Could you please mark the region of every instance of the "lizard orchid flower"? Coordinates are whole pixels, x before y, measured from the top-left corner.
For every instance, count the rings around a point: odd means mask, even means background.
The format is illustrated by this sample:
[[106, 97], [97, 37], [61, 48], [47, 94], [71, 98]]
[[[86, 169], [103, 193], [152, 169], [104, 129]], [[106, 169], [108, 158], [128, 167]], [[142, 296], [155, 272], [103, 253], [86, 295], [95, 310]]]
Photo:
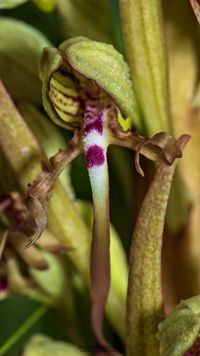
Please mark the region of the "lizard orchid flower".
[[33, 241], [26, 246], [32, 245], [39, 238], [46, 226], [47, 220], [46, 213], [47, 205], [53, 186], [62, 170], [75, 158], [80, 154], [84, 153], [92, 191], [94, 211], [93, 236], [91, 250], [91, 275], [92, 323], [97, 343], [105, 346], [106, 342], [103, 333], [103, 313], [109, 290], [110, 280], [109, 233], [109, 180], [106, 154], [109, 145], [115, 144], [130, 148], [136, 151], [135, 159], [137, 172], [144, 175], [139, 163], [139, 153], [152, 160], [162, 160], [170, 165], [176, 157], [181, 157], [181, 150], [178, 142], [168, 134], [163, 132], [155, 135], [149, 140], [131, 130], [132, 126], [141, 131], [142, 127], [140, 116], [129, 75], [129, 68], [121, 55], [110, 45], [90, 40], [83, 37], [77, 37], [64, 42], [57, 48], [44, 48], [41, 62], [40, 73], [43, 84], [43, 98], [44, 108], [55, 123], [74, 132], [74, 136], [70, 142], [66, 151], [59, 150], [57, 154], [51, 158], [49, 164], [43, 164], [43, 171], [28, 188], [28, 195], [26, 200], [27, 206], [34, 216], [38, 230]]

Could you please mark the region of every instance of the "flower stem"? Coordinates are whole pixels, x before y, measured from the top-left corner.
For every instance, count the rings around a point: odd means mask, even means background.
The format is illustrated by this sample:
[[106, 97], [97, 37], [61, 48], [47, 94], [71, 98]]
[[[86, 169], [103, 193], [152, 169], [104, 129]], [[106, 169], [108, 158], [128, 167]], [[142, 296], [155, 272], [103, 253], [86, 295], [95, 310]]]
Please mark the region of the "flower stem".
[[[144, 200], [138, 216], [130, 250], [129, 280], [128, 287], [127, 312], [127, 356], [135, 355], [154, 356], [159, 355], [159, 344], [156, 335], [158, 324], [164, 315], [163, 304], [163, 299], [161, 287], [161, 258], [162, 238], [167, 205], [171, 184], [177, 161], [176, 159], [171, 166], [165, 164], [161, 164], [156, 173]], [[183, 148], [189, 137], [186, 135], [181, 137], [178, 141]]]
[[135, 92], [144, 118], [145, 130], [145, 134], [151, 136], [157, 132], [162, 131], [170, 131], [171, 127], [169, 109], [169, 100], [168, 85], [167, 68], [165, 48], [164, 33], [162, 23], [161, 0], [120, 0], [120, 7], [122, 26], [124, 36], [127, 58], [129, 64], [134, 85]]

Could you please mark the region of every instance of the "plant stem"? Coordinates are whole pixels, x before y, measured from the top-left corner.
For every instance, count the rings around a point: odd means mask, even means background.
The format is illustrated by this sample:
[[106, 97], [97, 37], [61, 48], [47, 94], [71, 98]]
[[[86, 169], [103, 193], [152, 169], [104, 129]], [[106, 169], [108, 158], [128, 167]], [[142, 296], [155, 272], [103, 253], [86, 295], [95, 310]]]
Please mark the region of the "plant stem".
[[157, 132], [170, 130], [169, 111], [169, 102], [168, 87], [167, 68], [164, 38], [164, 33], [162, 24], [161, 5], [159, 0], [120, 0], [120, 5], [122, 25], [124, 36], [127, 58], [130, 68], [135, 92], [144, 118], [145, 126], [145, 134], [151, 136]]
[[21, 325], [4, 343], [0, 348], [0, 356], [2, 356], [6, 354], [6, 353], [25, 333], [35, 324], [45, 315], [48, 310], [48, 308], [41, 306]]
[[[159, 345], [156, 336], [158, 323], [161, 321], [164, 314], [163, 307], [163, 299], [161, 285], [161, 258], [162, 238], [167, 205], [172, 179], [178, 159], [177, 158], [171, 166], [161, 164], [156, 173], [143, 202], [136, 224], [130, 250], [130, 259], [127, 308], [127, 356], [133, 355], [154, 356], [159, 355]], [[179, 142], [184, 146], [187, 142], [189, 136], [183, 136]]]

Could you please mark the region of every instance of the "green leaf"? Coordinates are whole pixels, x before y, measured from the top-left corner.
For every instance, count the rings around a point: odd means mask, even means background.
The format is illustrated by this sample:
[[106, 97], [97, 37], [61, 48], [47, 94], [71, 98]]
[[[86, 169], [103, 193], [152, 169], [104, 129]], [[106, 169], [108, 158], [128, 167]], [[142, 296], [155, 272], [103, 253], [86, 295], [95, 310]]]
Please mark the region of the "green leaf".
[[145, 128], [145, 134], [152, 135], [158, 132], [170, 130], [169, 101], [166, 58], [164, 39], [164, 34], [162, 26], [161, 5], [159, 0], [120, 0], [122, 24], [124, 35], [125, 45], [127, 57], [131, 72], [135, 91], [144, 118]]
[[44, 35], [34, 28], [20, 21], [9, 18], [5, 18], [1, 17], [0, 20], [0, 76], [7, 87], [10, 93], [15, 100], [26, 100], [35, 103], [41, 103], [41, 84], [38, 73], [40, 57], [43, 47], [52, 45]]
[[[83, 352], [76, 347], [72, 344], [62, 341], [55, 341], [52, 339], [44, 335], [39, 334], [31, 337], [31, 338], [27, 343], [23, 351], [22, 356], [48, 356], [52, 355], [57, 356], [62, 356], [66, 355], [75, 356], [79, 356], [83, 355]], [[84, 351], [84, 356], [85, 355], [88, 356], [88, 353]]]
[[0, 9], [10, 9], [18, 6], [26, 2], [27, 1], [29, 0], [1, 0], [0, 5]]
[[[159, 346], [156, 337], [156, 333], [158, 324], [162, 319], [164, 314], [163, 307], [163, 300], [161, 286], [161, 258], [162, 238], [168, 199], [172, 180], [176, 165], [178, 160], [176, 159], [172, 165], [168, 166], [162, 163], [157, 170], [142, 204], [136, 223], [130, 249], [129, 264], [128, 298], [127, 303], [127, 355], [152, 355], [156, 356], [159, 355]], [[188, 136], [184, 135], [178, 141], [182, 149], [188, 140]]]
[[159, 330], [158, 335], [160, 342], [160, 356], [181, 356], [187, 351], [191, 348], [198, 336], [200, 329], [200, 296], [196, 296], [191, 298], [181, 301], [170, 316], [166, 318], [163, 322], [159, 324]]

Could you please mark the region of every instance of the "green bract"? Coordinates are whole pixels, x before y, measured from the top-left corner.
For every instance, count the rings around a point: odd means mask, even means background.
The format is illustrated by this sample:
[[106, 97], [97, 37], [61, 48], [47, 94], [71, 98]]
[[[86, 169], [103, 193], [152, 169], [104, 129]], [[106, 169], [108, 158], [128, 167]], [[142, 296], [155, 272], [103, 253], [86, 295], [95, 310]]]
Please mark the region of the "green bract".
[[[45, 48], [43, 54], [41, 64], [41, 77], [43, 81], [43, 99], [45, 108], [52, 119], [57, 123], [67, 128], [71, 128], [79, 126], [82, 112], [74, 106], [78, 101], [80, 87], [87, 90], [87, 85], [90, 83], [98, 88], [111, 97], [121, 111], [124, 118], [131, 117], [136, 127], [140, 129], [139, 115], [134, 94], [132, 90], [132, 85], [130, 80], [128, 67], [122, 56], [110, 45], [90, 40], [83, 37], [76, 37], [69, 40], [65, 41], [59, 46], [58, 50], [54, 48]], [[67, 117], [63, 114], [64, 110], [59, 101], [59, 107], [54, 105], [55, 97], [63, 103], [67, 96], [71, 101], [63, 104], [67, 108]], [[56, 81], [58, 83], [50, 83], [54, 74]], [[61, 78], [61, 74], [67, 77], [65, 79]], [[62, 98], [59, 97], [61, 91]], [[56, 89], [56, 93], [52, 90]], [[74, 111], [71, 111], [72, 106]]]

